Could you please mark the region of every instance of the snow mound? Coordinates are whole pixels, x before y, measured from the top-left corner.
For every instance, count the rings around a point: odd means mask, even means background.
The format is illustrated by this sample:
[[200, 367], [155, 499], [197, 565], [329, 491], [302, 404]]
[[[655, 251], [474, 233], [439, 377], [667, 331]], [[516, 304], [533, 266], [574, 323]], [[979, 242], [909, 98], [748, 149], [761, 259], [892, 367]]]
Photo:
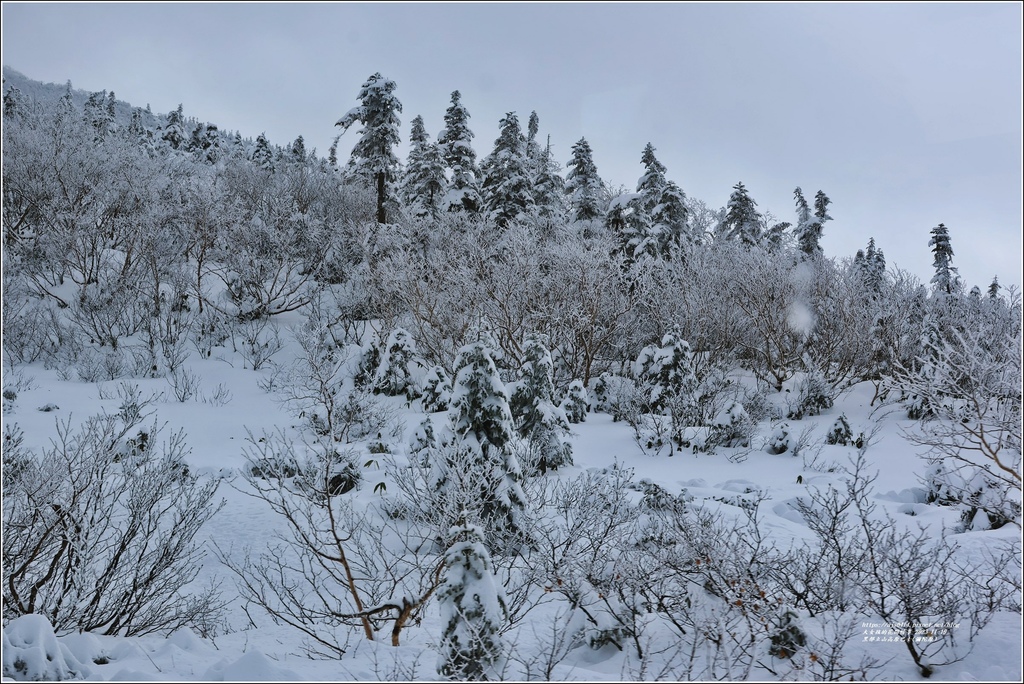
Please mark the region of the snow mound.
[[298, 674], [290, 670], [278, 667], [266, 656], [262, 652], [252, 651], [232, 662], [223, 659], [209, 668], [203, 676], [204, 681], [293, 681], [302, 679]]
[[68, 649], [58, 642], [52, 626], [44, 615], [28, 614], [19, 617], [9, 623], [2, 631], [2, 650], [3, 676], [18, 681], [61, 681], [90, 676], [90, 671], [80, 663]]

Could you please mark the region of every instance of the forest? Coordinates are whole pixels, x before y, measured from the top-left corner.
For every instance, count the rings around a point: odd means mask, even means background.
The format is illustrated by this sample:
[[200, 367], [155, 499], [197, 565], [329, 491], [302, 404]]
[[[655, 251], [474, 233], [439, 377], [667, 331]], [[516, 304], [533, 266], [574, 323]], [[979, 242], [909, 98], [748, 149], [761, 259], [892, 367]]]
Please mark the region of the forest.
[[[563, 168], [536, 114], [506, 113], [489, 153], [478, 155], [469, 113], [456, 90], [436, 137], [414, 116], [403, 139], [396, 83], [376, 73], [356, 89], [325, 158], [303, 144], [244, 138], [177, 110], [158, 115], [101, 93], [6, 79], [3, 97], [3, 676], [15, 679], [111, 678], [118, 640], [191, 636], [263, 650], [285, 638], [291, 659], [269, 668], [281, 678], [513, 680], [592, 679], [891, 679], [983, 673], [981, 662], [1003, 659], [1008, 681], [1021, 677], [1021, 298], [1015, 287], [963, 283], [954, 264], [952, 230], [943, 224], [920, 231], [935, 273], [928, 283], [888, 262], [873, 236], [856, 255], [826, 256], [819, 243], [835, 209], [825, 191], [795, 188], [790, 218], [764, 213], [741, 181], [720, 209], [687, 195], [647, 143], [636, 188], [612, 187], [600, 177], [588, 139], [576, 141]], [[209, 663], [185, 678], [232, 679]], [[708, 486], [707, 479], [738, 472], [735, 487]], [[1016, 652], [985, 645], [988, 633], [1016, 644]], [[888, 640], [884, 652], [868, 641], [868, 623]], [[337, 158], [340, 141], [355, 142], [348, 160]], [[236, 442], [215, 441], [238, 426]]]

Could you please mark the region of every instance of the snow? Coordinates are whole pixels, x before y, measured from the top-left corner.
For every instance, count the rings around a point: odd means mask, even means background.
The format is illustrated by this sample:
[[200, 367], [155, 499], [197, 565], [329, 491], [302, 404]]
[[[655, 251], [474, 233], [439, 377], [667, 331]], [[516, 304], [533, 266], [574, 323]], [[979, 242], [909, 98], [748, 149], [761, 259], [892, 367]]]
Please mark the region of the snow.
[[[431, 602], [418, 625], [407, 626], [399, 650], [385, 643], [368, 644], [355, 632], [341, 660], [329, 661], [306, 658], [307, 637], [234, 599], [223, 623], [161, 636], [124, 637], [85, 633], [56, 635], [43, 615], [25, 615], [3, 626], [3, 675], [52, 680], [70, 677], [117, 681], [300, 681], [397, 679], [437, 680], [436, 663], [443, 625], [450, 615]], [[856, 453], [854, 446], [823, 446], [818, 459], [765, 452], [761, 448], [777, 427], [761, 422], [746, 459], [729, 458], [744, 449], [720, 449], [714, 454], [647, 455], [640, 450], [628, 425], [601, 411], [572, 426], [573, 465], [543, 477], [566, 482], [589, 471], [622, 466], [632, 469], [633, 482], [645, 479], [724, 517], [741, 516], [737, 500], [761, 491], [767, 498], [760, 510], [762, 532], [782, 548], [809, 538], [807, 525], [795, 507], [814, 488], [841, 487], [841, 469]], [[247, 462], [243, 449], [247, 435], [282, 429], [294, 436], [302, 421], [276, 398], [259, 387], [273, 369], [249, 370], [231, 349], [219, 348], [211, 359], [190, 358], [185, 367], [201, 378], [200, 397], [178, 403], [164, 379], [131, 379], [144, 396], [154, 396], [153, 419], [168, 423], [166, 430], [185, 429], [191, 450], [186, 459], [193, 472], [225, 479], [218, 494], [227, 500], [224, 508], [199, 535], [233, 554], [262, 551], [283, 524], [263, 503], [245, 494], [237, 473]], [[958, 511], [925, 503], [920, 479], [926, 467], [902, 434], [911, 423], [900, 412], [881, 417], [881, 430], [865, 453], [869, 468], [880, 472], [872, 502], [910, 530], [922, 524], [936, 536], [957, 524]], [[48, 446], [59, 420], [83, 421], [89, 414], [118, 411], [117, 381], [98, 384], [60, 378], [59, 371], [26, 365], [17, 370], [32, 381], [5, 408], [4, 425], [17, 424], [34, 450]], [[935, 677], [944, 680], [1020, 681], [1021, 674], [1021, 615], [999, 612], [975, 642], [973, 651], [960, 662], [940, 667]], [[584, 646], [570, 648], [551, 676], [582, 681], [629, 679], [639, 671], [635, 655], [608, 645], [594, 651]], [[840, 415], [846, 415], [854, 435], [867, 430], [880, 416], [870, 404], [872, 387], [857, 386], [818, 416], [789, 422], [791, 436], [812, 425], [822, 437]], [[921, 679], [902, 644], [861, 642], [855, 638], [847, 649], [850, 659], [865, 655], [888, 663], [870, 675], [874, 680]], [[983, 530], [984, 520], [976, 516], [970, 531], [955, 535], [966, 563], [975, 562], [998, 543], [1019, 539], [1019, 530], [1010, 525], [998, 530]], [[555, 604], [539, 606], [518, 634], [518, 649], [549, 648], [548, 625], [555, 623]], [[385, 399], [406, 427], [394, 447], [400, 460], [424, 415], [398, 397]], [[229, 594], [233, 592], [232, 576], [209, 554], [195, 583], [220, 580]], [[478, 593], [488, 615], [500, 614], [500, 584], [482, 578]], [[369, 510], [380, 496], [372, 491], [377, 476], [350, 495]], [[222, 406], [202, 401], [218, 384], [227, 387], [233, 398]], [[804, 614], [799, 622], [809, 633], [824, 630], [823, 623]], [[275, 360], [293, 359], [296, 351], [290, 337]], [[597, 614], [597, 630], [612, 628], [608, 614]], [[466, 394], [461, 373], [454, 391], [456, 402]], [[585, 617], [576, 612], [560, 618], [587, 626]], [[300, 319], [286, 315], [280, 320], [283, 331]], [[50, 402], [61, 408], [49, 413], [36, 410]], [[752, 677], [771, 679], [771, 675], [755, 668]], [[496, 379], [490, 389], [504, 392]], [[858, 621], [871, 622], [871, 616], [857, 616]], [[732, 420], [724, 411], [720, 422]]]

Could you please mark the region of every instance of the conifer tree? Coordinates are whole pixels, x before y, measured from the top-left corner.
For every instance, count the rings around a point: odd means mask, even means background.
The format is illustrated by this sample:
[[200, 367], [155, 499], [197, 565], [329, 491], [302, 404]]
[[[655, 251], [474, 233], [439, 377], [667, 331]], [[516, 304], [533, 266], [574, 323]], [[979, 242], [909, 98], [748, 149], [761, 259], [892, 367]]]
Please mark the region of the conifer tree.
[[492, 153], [480, 164], [484, 178], [481, 190], [485, 209], [497, 226], [502, 227], [531, 213], [534, 205], [524, 137], [516, 113], [510, 111], [500, 122], [500, 131]]
[[166, 123], [161, 132], [161, 139], [167, 143], [171, 148], [176, 150], [181, 148], [187, 140], [185, 129], [185, 123], [183, 113], [183, 107], [180, 103], [177, 108], [168, 114]]
[[402, 111], [402, 105], [394, 94], [396, 83], [375, 72], [361, 87], [358, 97], [361, 104], [345, 114], [336, 124], [344, 133], [356, 122], [363, 124], [359, 139], [352, 150], [349, 167], [354, 176], [370, 181], [376, 189], [377, 201], [377, 223], [387, 223], [387, 208], [393, 199], [388, 186], [395, 181], [399, 163], [394, 148], [400, 143], [398, 113]]
[[[452, 463], [461, 468], [473, 468], [476, 493], [473, 499], [488, 530], [498, 542], [513, 541], [522, 537], [521, 516], [525, 506], [525, 497], [520, 484], [522, 476], [521, 466], [511, 448], [515, 435], [507, 390], [499, 375], [490, 351], [484, 343], [477, 342], [465, 346], [459, 351], [448, 416], [448, 427], [451, 437], [445, 439]], [[446, 488], [450, 473], [441, 472], [433, 485], [440, 490]]]
[[592, 153], [589, 143], [582, 137], [572, 148], [572, 158], [567, 165], [568, 170], [565, 185], [565, 192], [568, 198], [570, 219], [575, 222], [600, 218], [602, 214], [601, 203], [601, 194], [603, 185], [592, 157]]
[[666, 168], [654, 155], [655, 148], [648, 142], [643, 151], [641, 160], [645, 168], [645, 172], [637, 182], [637, 193], [641, 195], [643, 208], [649, 215], [653, 215], [655, 209], [660, 202], [662, 193], [668, 183], [665, 176]]
[[442, 579], [437, 595], [443, 624], [442, 647], [438, 664], [438, 672], [455, 680], [472, 681], [488, 680], [493, 667], [501, 660], [504, 650], [499, 633], [508, 616], [502, 589], [495, 576], [492, 562], [480, 527], [467, 522], [464, 517], [449, 532], [452, 542], [445, 554]]
[[553, 470], [572, 463], [572, 445], [564, 441], [569, 432], [569, 424], [565, 413], [554, 401], [553, 363], [543, 337], [537, 334], [529, 334], [525, 340], [523, 363], [518, 372], [519, 380], [512, 386], [510, 407], [519, 435], [529, 441], [534, 457], [532, 467], [538, 474], [543, 474], [549, 469]]
[[412, 120], [411, 145], [403, 186], [403, 197], [406, 205], [414, 216], [436, 218], [440, 210], [442, 198], [446, 188], [446, 182], [442, 158], [437, 145], [430, 142], [421, 115]]
[[263, 132], [256, 139], [255, 146], [251, 155], [251, 161], [259, 167], [266, 170], [273, 171], [274, 167], [273, 159], [274, 155], [269, 143]]
[[937, 292], [944, 295], [951, 295], [959, 287], [959, 279], [956, 268], [951, 266], [951, 260], [954, 255], [951, 245], [948, 230], [945, 224], [941, 223], [931, 230], [931, 238], [928, 244], [932, 249], [934, 256], [933, 266], [935, 270], [935, 274], [931, 280]]
[[541, 156], [533, 183], [534, 200], [538, 217], [545, 219], [561, 220], [565, 212], [565, 182], [559, 173], [558, 163], [552, 158], [550, 135], [545, 148]]
[[738, 241], [747, 246], [753, 246], [760, 243], [762, 235], [762, 219], [756, 208], [756, 203], [749, 195], [743, 183], [739, 182], [734, 187], [728, 203], [726, 213], [721, 225], [719, 226], [718, 233], [726, 239]]
[[479, 212], [482, 206], [479, 185], [479, 171], [476, 165], [476, 155], [471, 142], [474, 135], [468, 125], [470, 115], [461, 101], [461, 93], [457, 90], [451, 94], [451, 104], [444, 115], [445, 127], [438, 136], [438, 145], [445, 165], [453, 171], [445, 203], [448, 211], [463, 211], [473, 213]]

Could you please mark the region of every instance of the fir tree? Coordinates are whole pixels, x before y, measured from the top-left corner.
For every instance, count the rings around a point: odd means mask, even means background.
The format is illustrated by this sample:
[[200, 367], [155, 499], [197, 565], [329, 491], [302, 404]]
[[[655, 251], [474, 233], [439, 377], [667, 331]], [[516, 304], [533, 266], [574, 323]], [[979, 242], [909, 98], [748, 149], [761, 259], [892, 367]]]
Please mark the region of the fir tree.
[[545, 219], [561, 220], [565, 212], [565, 182], [559, 173], [558, 163], [552, 158], [550, 139], [549, 135], [545, 149], [541, 156], [533, 183], [534, 200], [538, 217]]
[[567, 165], [568, 170], [565, 185], [565, 192], [569, 200], [570, 217], [572, 221], [585, 221], [601, 218], [601, 196], [603, 185], [592, 157], [592, 150], [584, 137], [572, 146], [572, 158]]
[[260, 168], [270, 171], [274, 171], [274, 155], [269, 143], [263, 132], [257, 138], [250, 158], [253, 163]]
[[756, 203], [749, 195], [743, 183], [739, 182], [734, 187], [728, 203], [725, 216], [717, 232], [727, 240], [735, 240], [747, 246], [753, 246], [760, 243], [762, 235], [762, 218], [756, 208]]
[[797, 187], [794, 192], [794, 196], [797, 212], [797, 222], [795, 232], [798, 248], [805, 256], [812, 256], [821, 252], [819, 243], [822, 232], [820, 221], [811, 213], [811, 209], [802, 192], [801, 188]]
[[502, 227], [531, 213], [534, 207], [534, 202], [525, 148], [525, 142], [517, 115], [510, 111], [500, 122], [500, 132], [492, 152], [481, 164], [484, 179], [482, 189], [484, 208], [497, 226]]
[[675, 249], [681, 248], [688, 238], [687, 223], [688, 213], [685, 194], [673, 181], [667, 181], [661, 192], [660, 200], [651, 213], [651, 223], [658, 244], [659, 250], [663, 257], [667, 257]]
[[349, 166], [354, 176], [369, 180], [376, 189], [377, 201], [377, 223], [387, 223], [387, 208], [392, 199], [388, 185], [394, 182], [399, 164], [394, 148], [400, 143], [398, 113], [402, 111], [402, 105], [394, 94], [396, 83], [375, 72], [361, 87], [358, 97], [361, 104], [345, 114], [336, 124], [344, 132], [357, 122], [363, 125], [360, 137], [352, 150]]
[[645, 172], [637, 182], [637, 193], [641, 195], [643, 208], [649, 215], [653, 215], [655, 209], [660, 202], [662, 193], [666, 186], [667, 182], [665, 175], [666, 167], [657, 160], [654, 154], [654, 149], [651, 143], [647, 143], [643, 151], [641, 160], [645, 168]]
[[444, 115], [445, 129], [438, 135], [438, 145], [445, 165], [453, 171], [445, 203], [449, 211], [464, 211], [472, 213], [478, 212], [482, 206], [479, 187], [479, 172], [476, 165], [476, 154], [471, 143], [474, 136], [468, 125], [470, 115], [461, 102], [461, 93], [457, 90], [451, 94], [451, 104]]
[[628, 267], [637, 262], [653, 256], [658, 252], [657, 244], [652, 238], [652, 232], [647, 214], [643, 207], [643, 199], [638, 193], [620, 195], [611, 201], [605, 220], [606, 226], [616, 237], [619, 244], [618, 250], [625, 258], [624, 266]]
[[989, 287], [987, 291], [988, 297], [993, 300], [997, 300], [999, 298], [999, 294], [1001, 287], [998, 281], [998, 277], [994, 275], [992, 282]]
[[[448, 415], [448, 428], [452, 438], [446, 440], [457, 467], [473, 467], [477, 493], [473, 498], [488, 529], [497, 541], [511, 542], [522, 537], [520, 518], [525, 506], [525, 496], [520, 485], [522, 469], [511, 447], [515, 436], [507, 389], [501, 380], [489, 349], [480, 341], [461, 348], [456, 363], [456, 371]], [[443, 473], [435, 480], [435, 488], [444, 490], [449, 475]]]
[[291, 161], [297, 164], [305, 164], [309, 156], [306, 149], [303, 136], [300, 134], [292, 144], [289, 151]]
[[493, 565], [480, 527], [465, 522], [465, 512], [461, 521], [449, 531], [452, 542], [445, 554], [442, 579], [437, 594], [443, 627], [441, 652], [437, 669], [440, 673], [452, 679], [474, 681], [486, 680], [503, 655], [500, 631], [508, 616], [502, 590], [494, 574]]
[[933, 266], [935, 270], [935, 274], [931, 280], [937, 292], [949, 296], [959, 287], [959, 279], [956, 268], [951, 266], [951, 260], [954, 255], [951, 245], [948, 230], [944, 224], [940, 224], [931, 230], [931, 238], [928, 245], [932, 248], [934, 256]]
[[446, 186], [443, 162], [437, 145], [431, 143], [421, 115], [413, 119], [410, 139], [411, 145], [403, 186], [403, 199], [413, 215], [419, 217], [437, 217], [441, 206], [441, 202]]
[[185, 143], [187, 139], [185, 131], [185, 123], [183, 113], [183, 107], [180, 103], [176, 110], [169, 113], [167, 117], [167, 121], [161, 132], [161, 139], [168, 144], [171, 148], [176, 150], [181, 148]]
[[564, 440], [569, 433], [568, 420], [563, 410], [554, 404], [553, 362], [542, 337], [536, 334], [527, 335], [524, 345], [524, 359], [518, 373], [519, 379], [512, 387], [510, 402], [510, 407], [518, 434], [529, 441], [533, 457], [532, 468], [539, 474], [573, 463], [571, 445]]

